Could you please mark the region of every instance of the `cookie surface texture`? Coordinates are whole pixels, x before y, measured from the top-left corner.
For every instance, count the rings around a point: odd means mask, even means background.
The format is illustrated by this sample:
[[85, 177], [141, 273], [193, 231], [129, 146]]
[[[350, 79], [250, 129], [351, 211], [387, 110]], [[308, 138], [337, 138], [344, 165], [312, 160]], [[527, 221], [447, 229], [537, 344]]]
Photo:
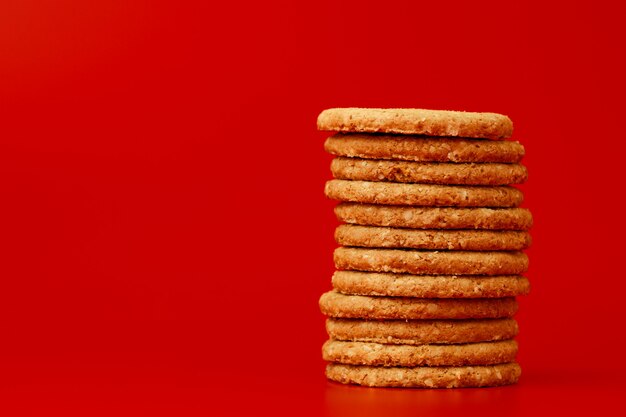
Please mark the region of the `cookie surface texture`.
[[528, 270], [528, 256], [521, 252], [497, 251], [429, 251], [390, 249], [379, 249], [348, 247], [338, 247], [334, 253], [334, 259], [337, 269], [362, 271], [404, 273], [422, 275], [520, 275]]
[[525, 231], [495, 231], [473, 230], [439, 230], [435, 229], [423, 230], [351, 225], [340, 225], [335, 232], [335, 239], [338, 244], [345, 246], [349, 246], [381, 248], [401, 248], [481, 251], [492, 250], [522, 250], [530, 246], [531, 242], [530, 234]]
[[492, 298], [511, 297], [528, 294], [530, 287], [528, 279], [520, 275], [498, 276], [490, 276], [418, 275], [348, 271], [336, 271], [332, 278], [332, 283], [335, 290], [344, 294], [357, 295], [403, 297], [434, 298]]
[[325, 150], [332, 155], [357, 158], [382, 160], [386, 159], [425, 162], [484, 163], [518, 163], [525, 154], [525, 148], [517, 141], [492, 141], [480, 139], [428, 138], [413, 136], [396, 135], [344, 134], [339, 133], [327, 138], [324, 144]]
[[517, 322], [512, 318], [463, 320], [368, 320], [327, 318], [326, 323], [326, 329], [328, 334], [332, 339], [348, 341], [356, 341], [386, 344], [409, 344], [413, 345], [430, 344], [453, 344], [503, 340], [511, 339], [517, 335], [519, 330]]
[[518, 306], [517, 302], [513, 297], [501, 298], [431, 299], [395, 297], [377, 297], [341, 294], [335, 291], [331, 291], [322, 295], [319, 302], [321, 312], [327, 316], [338, 318], [383, 319], [429, 319], [510, 318], [517, 312]]
[[325, 195], [331, 199], [349, 202], [372, 204], [420, 206], [465, 207], [517, 207], [523, 202], [523, 193], [514, 187], [506, 186], [495, 186], [491, 187], [450, 185], [393, 183], [389, 182], [354, 181], [334, 179], [327, 182], [325, 186]]
[[335, 364], [327, 364], [326, 375], [331, 380], [346, 384], [355, 384], [372, 387], [438, 388], [480, 387], [509, 385], [517, 382], [521, 374], [521, 369], [517, 363], [484, 366], [446, 367], [415, 367], [411, 368], [393, 367], [381, 367]]
[[456, 366], [479, 365], [490, 365], [514, 362], [518, 349], [517, 343], [513, 340], [452, 345], [430, 344], [417, 346], [409, 345], [395, 345], [360, 342], [352, 342], [329, 340], [323, 346], [322, 351], [324, 360], [331, 362], [355, 365], [412, 367], [419, 366]]
[[530, 211], [524, 208], [503, 208], [499, 209], [487, 208], [412, 207], [408, 206], [396, 206], [352, 203], [343, 202], [336, 205], [334, 210], [337, 219], [347, 223], [365, 225], [425, 229], [472, 229], [495, 230], [528, 230], [532, 226], [533, 220]]
[[459, 163], [427, 163], [400, 161], [372, 160], [355, 158], [337, 157], [331, 163], [331, 171], [334, 177], [338, 179], [366, 181], [376, 181], [454, 185], [496, 185], [519, 184], [523, 183], [527, 180], [528, 174], [526, 168], [520, 164], [486, 163], [477, 164]]
[[495, 113], [484, 113], [441, 110], [407, 109], [346, 108], [345, 108], [335, 108], [322, 111], [318, 117], [317, 123], [318, 129], [327, 131], [414, 134], [434, 136], [445, 136], [498, 139], [511, 137], [513, 129], [513, 124], [507, 116]]

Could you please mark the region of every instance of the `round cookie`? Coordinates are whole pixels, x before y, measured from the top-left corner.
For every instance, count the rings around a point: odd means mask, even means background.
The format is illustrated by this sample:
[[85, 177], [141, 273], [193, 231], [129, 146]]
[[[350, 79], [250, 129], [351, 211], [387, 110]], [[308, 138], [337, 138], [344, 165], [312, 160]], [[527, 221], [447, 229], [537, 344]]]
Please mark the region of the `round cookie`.
[[526, 168], [519, 164], [487, 163], [442, 163], [395, 161], [339, 157], [333, 159], [331, 163], [331, 171], [335, 179], [370, 181], [382, 181], [404, 183], [416, 183], [462, 185], [495, 185], [518, 184], [524, 183], [527, 179], [528, 175]]
[[517, 163], [524, 157], [525, 149], [521, 143], [513, 141], [493, 141], [474, 139], [437, 138], [428, 138], [412, 136], [391, 135], [355, 134], [336, 134], [326, 139], [324, 147], [328, 153], [338, 156], [353, 157], [369, 159], [386, 159], [425, 162], [483, 163]]
[[427, 229], [472, 229], [495, 230], [529, 230], [532, 226], [532, 215], [528, 209], [520, 208], [470, 208], [426, 207], [397, 206], [349, 203], [344, 202], [336, 205], [334, 210], [338, 220], [348, 223], [364, 225]]
[[333, 339], [347, 341], [369, 342], [373, 343], [418, 345], [425, 344], [453, 344], [503, 340], [511, 339], [517, 335], [519, 330], [517, 322], [513, 318], [461, 320], [364, 320], [330, 318], [326, 319], [326, 329], [329, 336]]
[[413, 109], [405, 108], [396, 109], [390, 108], [333, 108], [322, 111], [318, 117], [317, 124], [319, 130], [350, 132], [377, 132], [403, 134], [415, 134], [435, 136], [446, 136], [499, 139], [510, 137], [514, 128], [512, 122], [507, 116], [495, 113], [486, 113], [440, 110]]
[[513, 340], [489, 342], [447, 345], [429, 344], [416, 346], [410, 345], [395, 345], [360, 342], [353, 342], [329, 340], [322, 347], [323, 360], [331, 362], [354, 365], [415, 367], [420, 366], [456, 366], [479, 365], [490, 365], [514, 362], [518, 349], [517, 343]]
[[517, 382], [521, 374], [521, 367], [516, 363], [481, 366], [443, 367], [415, 367], [411, 368], [395, 367], [384, 367], [362, 366], [339, 364], [328, 364], [326, 368], [326, 375], [328, 379], [345, 384], [355, 384], [372, 387], [436, 388], [452, 388], [498, 386], [513, 384]]
[[353, 225], [339, 225], [335, 232], [335, 239], [338, 244], [345, 246], [384, 248], [440, 249], [447, 250], [467, 250], [474, 251], [497, 250], [521, 250], [530, 246], [531, 242], [530, 234], [525, 231], [499, 231], [477, 230], [439, 230], [435, 229], [423, 230]]
[[383, 319], [445, 319], [492, 318], [513, 317], [519, 306], [513, 297], [504, 298], [480, 299], [476, 298], [456, 299], [428, 299], [401, 297], [374, 297], [342, 294], [335, 291], [331, 291], [322, 295], [319, 302], [321, 312], [327, 316], [338, 318]]
[[328, 198], [343, 201], [371, 204], [422, 206], [486, 207], [517, 207], [523, 202], [523, 193], [518, 189], [507, 186], [495, 186], [491, 187], [477, 186], [463, 186], [424, 184], [415, 184], [361, 181], [351, 181], [334, 179], [327, 182], [325, 186], [325, 193]]
[[421, 275], [517, 275], [526, 272], [528, 268], [528, 258], [523, 252], [491, 251], [474, 252], [468, 251], [426, 251], [391, 249], [380, 249], [345, 247], [338, 247], [334, 253], [334, 261], [337, 269], [362, 271], [404, 273]]
[[483, 276], [417, 275], [347, 271], [336, 271], [332, 278], [333, 288], [340, 293], [354, 295], [404, 297], [431, 298], [494, 298], [511, 297], [528, 294], [530, 287], [528, 279], [522, 276], [515, 275], [507, 276]]

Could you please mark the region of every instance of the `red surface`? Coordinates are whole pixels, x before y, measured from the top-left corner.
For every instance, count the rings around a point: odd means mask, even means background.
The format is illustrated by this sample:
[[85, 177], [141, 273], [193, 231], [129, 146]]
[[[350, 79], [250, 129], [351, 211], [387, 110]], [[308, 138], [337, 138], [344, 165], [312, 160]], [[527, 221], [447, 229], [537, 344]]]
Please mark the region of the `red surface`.
[[[623, 412], [624, 372], [624, 257], [623, 180], [626, 60], [622, 2], [452, 2], [254, 2], [213, 5], [208, 1], [0, 1], [0, 171], [2, 258], [0, 373], [0, 415], [232, 415], [309, 413], [315, 415], [444, 415], [462, 412], [469, 415], [586, 414], [601, 411]], [[521, 300], [520, 361], [525, 371], [519, 386], [497, 389], [441, 391], [379, 390], [336, 385], [325, 381], [319, 349], [326, 336], [316, 299], [331, 286], [334, 216], [322, 191], [330, 159], [321, 149], [325, 134], [315, 131], [315, 119], [321, 109], [339, 106], [423, 107], [502, 112], [513, 117], [516, 138], [525, 144], [531, 179], [523, 188], [536, 219], [531, 260], [532, 295]]]

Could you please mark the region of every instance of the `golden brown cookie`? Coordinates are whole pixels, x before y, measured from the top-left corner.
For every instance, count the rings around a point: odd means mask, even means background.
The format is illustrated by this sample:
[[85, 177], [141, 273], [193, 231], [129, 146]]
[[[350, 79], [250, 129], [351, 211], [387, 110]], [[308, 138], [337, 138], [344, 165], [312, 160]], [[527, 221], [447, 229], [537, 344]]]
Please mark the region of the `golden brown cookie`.
[[382, 182], [353, 181], [334, 179], [326, 182], [325, 191], [326, 196], [332, 199], [343, 201], [371, 204], [422, 206], [486, 207], [517, 207], [523, 202], [523, 193], [517, 189], [509, 186], [495, 186], [491, 187], [479, 186], [459, 186], [424, 184], [413, 184]]
[[494, 298], [511, 297], [528, 294], [530, 287], [528, 279], [520, 275], [498, 276], [477, 276], [467, 275], [463, 276], [445, 275], [417, 275], [347, 271], [336, 271], [332, 278], [333, 289], [344, 294], [374, 296], [433, 298]]
[[453, 344], [503, 340], [511, 339], [518, 334], [518, 325], [516, 321], [510, 318], [474, 320], [367, 320], [328, 318], [326, 322], [326, 329], [328, 334], [332, 339], [348, 341], [355, 341], [388, 344], [407, 344], [411, 345], [432, 344]]
[[380, 367], [337, 364], [328, 364], [326, 370], [327, 377], [331, 380], [346, 384], [355, 384], [373, 387], [437, 388], [483, 387], [490, 386], [499, 386], [517, 383], [521, 374], [521, 367], [516, 363], [481, 366], [443, 367], [415, 367], [411, 368], [401, 367]]
[[526, 151], [521, 143], [513, 141], [493, 141], [477, 139], [428, 138], [413, 136], [391, 135], [355, 134], [343, 134], [339, 133], [330, 137], [325, 141], [324, 148], [328, 153], [338, 156], [353, 157], [369, 159], [387, 159], [426, 162], [485, 163], [518, 163], [523, 157]]
[[334, 259], [337, 269], [362, 271], [404, 273], [422, 275], [516, 275], [526, 272], [528, 268], [528, 258], [523, 252], [491, 251], [472, 252], [468, 251], [426, 251], [391, 249], [380, 249], [345, 247], [338, 247], [334, 253]]
[[349, 132], [375, 132], [405, 134], [417, 134], [433, 136], [445, 136], [498, 139], [510, 137], [514, 128], [512, 122], [507, 116], [495, 113], [486, 113], [440, 110], [412, 109], [402, 108], [398, 109], [386, 108], [333, 108], [322, 111], [318, 117], [317, 124], [319, 130]]
[[479, 365], [490, 365], [514, 362], [518, 349], [517, 343], [513, 340], [462, 344], [429, 344], [416, 346], [412, 345], [396, 345], [360, 342], [337, 341], [331, 339], [324, 344], [322, 350], [324, 361], [354, 365], [415, 367], [420, 366], [456, 366]]
[[381, 319], [439, 319], [496, 318], [511, 317], [516, 313], [518, 305], [515, 299], [511, 297], [503, 298], [427, 299], [403, 297], [376, 297], [342, 294], [335, 291], [331, 291], [322, 295], [319, 302], [321, 312], [329, 317], [342, 318]]
[[529, 230], [532, 226], [532, 215], [528, 209], [520, 208], [457, 208], [397, 206], [350, 203], [340, 203], [335, 208], [335, 213], [339, 221], [353, 224], [424, 229], [472, 229], [495, 230]]
[[495, 185], [518, 184], [524, 183], [528, 176], [526, 168], [520, 164], [486, 163], [448, 163], [414, 162], [387, 160], [377, 160], [354, 158], [339, 157], [333, 159], [331, 163], [331, 172], [335, 178], [347, 180], [396, 182], [401, 183], [443, 184], [452, 185]]
[[402, 248], [482, 251], [491, 250], [521, 250], [530, 246], [531, 240], [530, 234], [525, 231], [460, 230], [416, 229], [396, 228], [354, 225], [340, 225], [335, 232], [335, 239], [338, 244], [346, 246], [381, 248]]

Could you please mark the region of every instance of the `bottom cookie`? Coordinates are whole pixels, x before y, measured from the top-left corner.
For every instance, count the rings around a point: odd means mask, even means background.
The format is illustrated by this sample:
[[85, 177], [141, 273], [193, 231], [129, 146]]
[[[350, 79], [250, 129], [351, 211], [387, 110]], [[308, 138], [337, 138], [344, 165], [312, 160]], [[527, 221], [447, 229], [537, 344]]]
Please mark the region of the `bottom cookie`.
[[503, 364], [487, 366], [439, 367], [415, 367], [411, 368], [362, 366], [337, 364], [328, 364], [326, 368], [326, 375], [328, 379], [345, 384], [355, 384], [372, 387], [436, 388], [487, 387], [513, 384], [517, 382], [521, 374], [521, 367], [516, 363]]

